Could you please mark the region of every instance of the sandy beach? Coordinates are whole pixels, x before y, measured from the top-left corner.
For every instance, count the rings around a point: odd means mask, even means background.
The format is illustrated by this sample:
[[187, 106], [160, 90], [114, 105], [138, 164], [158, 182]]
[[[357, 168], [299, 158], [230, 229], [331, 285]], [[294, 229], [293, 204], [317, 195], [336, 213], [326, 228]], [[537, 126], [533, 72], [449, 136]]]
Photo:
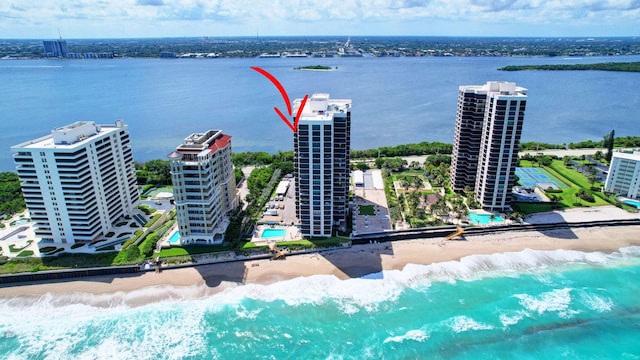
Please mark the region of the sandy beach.
[[[206, 265], [176, 269], [166, 269], [160, 273], [149, 272], [122, 276], [97, 276], [68, 281], [16, 284], [0, 287], [0, 297], [7, 298], [18, 296], [71, 293], [110, 294], [157, 288], [164, 291], [144, 291], [145, 295], [136, 299], [133, 303], [140, 304], [152, 302], [169, 297], [196, 297], [209, 295], [244, 284], [268, 284], [283, 280], [320, 274], [333, 275], [341, 279], [354, 278], [384, 270], [402, 270], [406, 264], [428, 264], [449, 261], [456, 261], [466, 256], [477, 254], [491, 254], [521, 251], [525, 249], [542, 250], [560, 249], [610, 253], [627, 246], [640, 246], [640, 226], [622, 226], [555, 230], [546, 232], [516, 232], [474, 236], [468, 236], [465, 240], [420, 239], [354, 246], [348, 249], [326, 251], [304, 255], [290, 256], [283, 260], [260, 260]], [[171, 291], [166, 292], [166, 285], [170, 285]], [[180, 294], [182, 288], [186, 294]]]

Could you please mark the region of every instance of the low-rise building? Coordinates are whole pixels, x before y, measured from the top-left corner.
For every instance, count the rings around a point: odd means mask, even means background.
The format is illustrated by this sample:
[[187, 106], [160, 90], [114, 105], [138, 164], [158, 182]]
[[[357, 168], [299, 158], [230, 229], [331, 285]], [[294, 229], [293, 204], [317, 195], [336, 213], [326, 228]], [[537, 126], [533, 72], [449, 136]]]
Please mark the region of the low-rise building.
[[640, 196], [640, 151], [636, 151], [632, 153], [618, 152], [613, 152], [608, 174], [606, 179], [605, 190], [623, 196], [637, 200]]

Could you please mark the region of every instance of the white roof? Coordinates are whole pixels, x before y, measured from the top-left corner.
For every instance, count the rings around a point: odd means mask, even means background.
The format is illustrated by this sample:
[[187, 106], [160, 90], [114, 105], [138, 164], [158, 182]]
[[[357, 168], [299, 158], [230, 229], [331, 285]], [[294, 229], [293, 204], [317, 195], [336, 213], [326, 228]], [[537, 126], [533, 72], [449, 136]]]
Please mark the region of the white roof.
[[371, 173], [372, 173], [373, 187], [376, 189], [384, 189], [384, 185], [383, 180], [381, 173], [381, 170], [372, 170]]
[[359, 170], [356, 170], [353, 172], [354, 184], [363, 184], [364, 182], [364, 175], [363, 171]]
[[283, 180], [278, 184], [278, 186], [276, 190], [276, 194], [280, 195], [285, 194], [289, 186], [289, 181]]

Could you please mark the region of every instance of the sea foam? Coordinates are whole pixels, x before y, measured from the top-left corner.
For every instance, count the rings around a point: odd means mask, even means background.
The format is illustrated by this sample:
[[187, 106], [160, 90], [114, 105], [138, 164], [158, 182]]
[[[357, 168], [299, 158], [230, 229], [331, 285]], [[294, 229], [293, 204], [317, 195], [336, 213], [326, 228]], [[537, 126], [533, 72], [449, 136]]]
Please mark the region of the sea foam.
[[[408, 264], [401, 270], [387, 270], [362, 277], [342, 280], [332, 275], [317, 275], [286, 280], [267, 285], [251, 284], [240, 286], [225, 283], [225, 289], [221, 292], [202, 284], [183, 287], [179, 286], [152, 286], [128, 292], [119, 292], [107, 294], [94, 294], [78, 292], [61, 294], [48, 294], [41, 296], [22, 296], [14, 298], [0, 299], [0, 310], [10, 313], [22, 308], [27, 312], [47, 313], [55, 309], [65, 308], [74, 313], [80, 313], [92, 308], [107, 308], [111, 311], [120, 311], [146, 304], [171, 304], [202, 300], [212, 311], [217, 307], [240, 304], [244, 299], [267, 301], [282, 301], [291, 306], [323, 304], [327, 299], [337, 300], [344, 305], [345, 312], [357, 309], [375, 310], [377, 303], [396, 300], [406, 288], [425, 288], [438, 281], [454, 282], [459, 280], [472, 281], [488, 277], [515, 276], [521, 273], [543, 273], [548, 268], [562, 265], [581, 264], [603, 266], [633, 259], [637, 261], [640, 256], [640, 247], [627, 247], [611, 254], [565, 250], [544, 251], [527, 249], [517, 252], [487, 255], [473, 255], [464, 257], [459, 261], [451, 261], [424, 265]], [[244, 316], [239, 311], [238, 316]]]

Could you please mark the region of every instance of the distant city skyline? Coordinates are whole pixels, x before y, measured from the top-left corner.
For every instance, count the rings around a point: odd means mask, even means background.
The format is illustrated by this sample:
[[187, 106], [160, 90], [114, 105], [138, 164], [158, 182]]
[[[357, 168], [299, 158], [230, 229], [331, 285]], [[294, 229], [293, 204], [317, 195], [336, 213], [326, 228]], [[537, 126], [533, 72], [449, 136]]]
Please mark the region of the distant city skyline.
[[58, 38], [58, 31], [66, 39], [80, 38], [179, 37], [190, 36], [317, 36], [328, 35], [361, 36], [371, 35], [394, 36], [510, 36], [565, 37], [640, 36], [640, 2], [617, 0], [592, 1], [588, 0], [561, 1], [557, 0], [512, 1], [468, 0], [383, 0], [368, 2], [357, 0], [330, 0], [319, 2], [284, 0], [278, 2], [221, 0], [213, 1], [135, 0], [119, 0], [104, 2], [84, 0], [52, 0], [44, 2], [29, 2], [11, 0], [0, 2], [0, 18], [2, 22], [2, 39]]

